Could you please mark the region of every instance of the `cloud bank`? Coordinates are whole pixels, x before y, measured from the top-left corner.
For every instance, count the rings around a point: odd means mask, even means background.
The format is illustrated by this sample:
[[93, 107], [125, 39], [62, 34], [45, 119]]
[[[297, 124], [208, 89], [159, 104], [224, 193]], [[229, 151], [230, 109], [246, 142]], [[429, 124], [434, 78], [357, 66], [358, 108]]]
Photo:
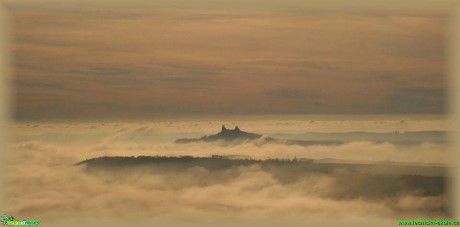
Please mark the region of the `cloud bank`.
[[[367, 182], [378, 178], [379, 169], [370, 169], [360, 173], [338, 168], [328, 172], [302, 172], [268, 169], [261, 165], [237, 166], [217, 171], [213, 171], [198, 166], [186, 169], [174, 168], [153, 170], [142, 168], [89, 171], [83, 166], [73, 166], [77, 162], [94, 157], [119, 155], [124, 156], [152, 155], [179, 156], [183, 155], [208, 156], [213, 154], [238, 155], [249, 155], [256, 158], [309, 158], [318, 159], [329, 158], [360, 161], [434, 162], [447, 163], [447, 152], [442, 144], [425, 144], [400, 148], [388, 143], [378, 144], [368, 141], [357, 141], [338, 146], [318, 146], [306, 147], [277, 144], [260, 144], [256, 141], [227, 147], [217, 143], [173, 144], [173, 138], [201, 134], [210, 122], [190, 122], [134, 123], [94, 123], [60, 124], [45, 123], [35, 124], [21, 124], [12, 126], [15, 134], [10, 144], [11, 156], [8, 168], [9, 184], [7, 190], [9, 202], [8, 211], [16, 215], [50, 221], [61, 220], [66, 217], [78, 218], [111, 217], [135, 218], [142, 217], [174, 217], [198, 220], [206, 219], [213, 220], [231, 218], [266, 220], [275, 217], [294, 219], [313, 217], [319, 218], [339, 214], [339, 218], [365, 217], [381, 219], [398, 216], [442, 217], [446, 215], [446, 196], [442, 193], [427, 195], [409, 191], [402, 194], [374, 197], [366, 195]], [[431, 177], [444, 177], [444, 172], [424, 171], [421, 167], [410, 174]], [[252, 122], [256, 126], [262, 128], [264, 124]], [[184, 127], [170, 127], [171, 123]]]

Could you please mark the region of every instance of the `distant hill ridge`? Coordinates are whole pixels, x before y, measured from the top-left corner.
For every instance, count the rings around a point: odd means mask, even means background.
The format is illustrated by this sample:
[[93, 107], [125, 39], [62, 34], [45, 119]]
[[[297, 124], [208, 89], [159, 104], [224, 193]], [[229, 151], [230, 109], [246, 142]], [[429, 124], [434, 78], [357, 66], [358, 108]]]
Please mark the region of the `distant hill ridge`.
[[273, 143], [289, 145], [311, 146], [312, 145], [339, 145], [343, 143], [339, 141], [315, 141], [311, 140], [307, 141], [301, 140], [281, 140], [269, 137], [265, 137], [262, 139], [262, 135], [254, 133], [251, 133], [240, 130], [238, 126], [235, 127], [235, 129], [227, 129], [223, 124], [220, 132], [216, 134], [208, 136], [204, 136], [200, 138], [190, 139], [179, 139], [174, 142], [179, 143], [185, 143], [198, 142], [202, 141], [203, 142], [226, 141], [239, 141], [243, 142], [248, 141], [259, 139], [263, 140], [264, 143]]
[[[369, 132], [357, 132], [335, 133], [319, 133], [311, 132], [303, 134], [310, 137], [312, 139], [290, 139], [274, 138], [253, 133], [243, 131], [237, 126], [233, 129], [228, 129], [223, 124], [221, 130], [218, 134], [202, 136], [201, 138], [184, 138], [174, 141], [177, 143], [205, 142], [223, 141], [233, 142], [225, 145], [234, 145], [234, 142], [245, 142], [260, 139], [260, 144], [267, 144], [265, 143], [277, 144], [307, 146], [320, 145], [324, 146], [339, 145], [355, 141], [370, 141], [374, 143], [383, 143], [388, 142], [400, 146], [408, 146], [420, 144], [425, 142], [438, 143], [446, 143], [447, 132], [441, 131], [427, 131], [383, 133]], [[284, 136], [281, 133], [280, 136]]]
[[257, 139], [262, 137], [262, 135], [253, 133], [251, 133], [240, 130], [238, 126], [235, 127], [235, 129], [227, 129], [223, 124], [220, 132], [214, 135], [206, 136], [204, 136], [198, 139], [180, 139], [176, 140], [176, 143], [184, 143], [200, 141], [210, 142], [220, 140], [230, 141], [237, 140], [252, 140]]

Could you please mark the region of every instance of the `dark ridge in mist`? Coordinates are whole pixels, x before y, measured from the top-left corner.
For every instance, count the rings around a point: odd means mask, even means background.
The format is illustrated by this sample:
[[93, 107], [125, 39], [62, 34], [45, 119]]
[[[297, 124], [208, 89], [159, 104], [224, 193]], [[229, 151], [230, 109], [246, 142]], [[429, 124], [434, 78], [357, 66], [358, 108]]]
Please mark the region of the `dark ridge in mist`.
[[234, 130], [228, 129], [223, 125], [222, 124], [222, 128], [220, 132], [214, 135], [206, 136], [204, 136], [198, 139], [180, 139], [176, 140], [176, 143], [184, 143], [202, 141], [207, 142], [211, 142], [219, 140], [229, 141], [240, 140], [251, 140], [258, 139], [262, 137], [262, 135], [258, 134], [241, 131], [237, 125]]
[[89, 168], [118, 168], [148, 166], [154, 167], [158, 166], [175, 165], [179, 165], [178, 168], [185, 169], [198, 166], [210, 170], [226, 169], [238, 166], [246, 166], [256, 164], [263, 166], [279, 166], [293, 168], [296, 170], [325, 173], [331, 173], [338, 169], [353, 172], [360, 172], [368, 174], [397, 175], [445, 176], [447, 175], [447, 167], [438, 165], [433, 166], [421, 165], [414, 163], [406, 163], [406, 164], [390, 162], [360, 163], [341, 162], [340, 160], [332, 161], [328, 159], [317, 159], [299, 158], [295, 157], [291, 159], [268, 159], [262, 160], [258, 159], [254, 159], [248, 156], [230, 155], [213, 155], [209, 157], [179, 156], [106, 156], [84, 160], [74, 165], [85, 165]]
[[226, 141], [228, 142], [233, 141], [244, 142], [258, 139], [262, 138], [264, 143], [279, 143], [287, 145], [299, 145], [303, 146], [322, 145], [339, 145], [344, 143], [340, 141], [316, 141], [294, 140], [282, 140], [269, 137], [264, 137], [261, 134], [251, 133], [240, 130], [237, 125], [234, 130], [228, 129], [223, 125], [222, 129], [219, 133], [212, 135], [202, 137], [197, 139], [179, 139], [174, 142], [179, 143], [186, 143], [203, 141], [204, 142]]
[[[397, 131], [389, 133], [359, 132], [333, 133], [315, 133], [313, 132], [294, 135], [286, 134], [273, 134], [276, 136], [282, 138], [273, 138], [259, 134], [246, 132], [241, 130], [236, 126], [234, 130], [228, 129], [223, 124], [222, 129], [219, 133], [199, 138], [184, 138], [174, 141], [177, 143], [206, 142], [224, 141], [227, 142], [239, 142], [241, 143], [258, 139], [260, 139], [262, 143], [269, 143], [289, 145], [310, 146], [318, 145], [327, 146], [341, 145], [353, 141], [371, 141], [375, 143], [384, 143], [388, 142], [398, 146], [409, 146], [424, 143], [432, 143], [443, 144], [447, 142], [448, 132], [444, 131], [430, 131], [408, 132], [399, 132]], [[308, 138], [307, 140], [303, 139], [284, 139], [281, 137], [297, 137]]]
[[[102, 157], [86, 160], [75, 165], [85, 165], [87, 173], [103, 172], [115, 175], [133, 171], [140, 171], [147, 173], [156, 174], [160, 173], [179, 174], [194, 168], [202, 168], [216, 176], [212, 178], [200, 180], [197, 184], [217, 184], [231, 180], [239, 176], [228, 174], [236, 168], [247, 168], [254, 166], [269, 174], [282, 185], [286, 185], [316, 177], [326, 177], [332, 179], [334, 184], [330, 191], [321, 193], [321, 197], [337, 200], [359, 199], [371, 200], [394, 199], [409, 195], [415, 197], [438, 196], [444, 196], [446, 191], [446, 168], [438, 166], [407, 166], [387, 164], [355, 164], [333, 163], [318, 163], [310, 159], [278, 159], [258, 160], [247, 158], [242, 159], [225, 156], [215, 155], [209, 157], [194, 157], [190, 156], [174, 157], [157, 156], [119, 157]], [[442, 213], [447, 212], [446, 205], [438, 209], [428, 211]]]

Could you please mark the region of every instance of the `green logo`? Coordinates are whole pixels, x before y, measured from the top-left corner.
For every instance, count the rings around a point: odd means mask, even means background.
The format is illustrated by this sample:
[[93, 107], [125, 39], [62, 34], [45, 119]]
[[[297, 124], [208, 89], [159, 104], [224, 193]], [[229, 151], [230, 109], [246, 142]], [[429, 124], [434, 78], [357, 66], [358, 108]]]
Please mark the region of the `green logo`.
[[0, 219], [3, 224], [3, 225], [12, 226], [39, 226], [41, 223], [41, 221], [37, 220], [16, 220], [13, 216], [9, 215], [2, 215], [4, 216], [0, 216]]
[[5, 225], [7, 225], [7, 222], [10, 221], [14, 221], [14, 217], [10, 215], [4, 215], [0, 217], [1, 222]]

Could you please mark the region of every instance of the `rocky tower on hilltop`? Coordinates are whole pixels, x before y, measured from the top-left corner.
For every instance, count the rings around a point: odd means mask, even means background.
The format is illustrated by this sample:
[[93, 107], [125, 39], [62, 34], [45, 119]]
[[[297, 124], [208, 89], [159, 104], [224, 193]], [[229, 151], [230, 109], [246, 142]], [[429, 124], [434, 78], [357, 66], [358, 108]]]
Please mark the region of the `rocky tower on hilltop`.
[[232, 131], [241, 132], [238, 126], [236, 126], [234, 130], [227, 129], [224, 124], [223, 126], [222, 124], [222, 128], [221, 132], [225, 132]]
[[208, 136], [204, 136], [199, 139], [180, 139], [175, 142], [182, 143], [192, 142], [199, 141], [203, 141], [208, 142], [220, 140], [230, 141], [237, 140], [251, 140], [260, 138], [263, 135], [241, 131], [237, 125], [233, 130], [231, 129], [227, 129], [223, 124], [221, 130], [219, 133], [212, 135]]

